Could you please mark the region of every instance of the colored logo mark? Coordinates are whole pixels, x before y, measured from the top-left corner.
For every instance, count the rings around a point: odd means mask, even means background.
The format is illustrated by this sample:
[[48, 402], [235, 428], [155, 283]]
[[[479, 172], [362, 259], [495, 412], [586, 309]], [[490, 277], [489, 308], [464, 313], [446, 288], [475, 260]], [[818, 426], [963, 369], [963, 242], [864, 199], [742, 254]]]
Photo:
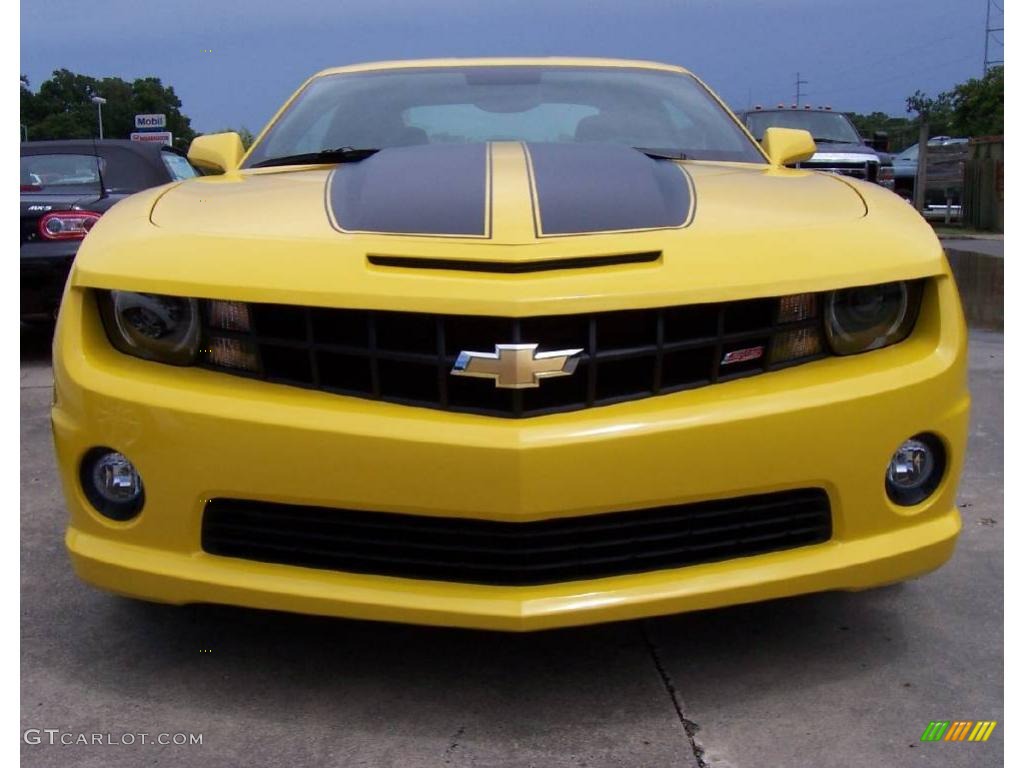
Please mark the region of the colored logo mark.
[[997, 721], [931, 721], [926, 728], [921, 737], [921, 741], [974, 741], [978, 742], [987, 741], [997, 725]]

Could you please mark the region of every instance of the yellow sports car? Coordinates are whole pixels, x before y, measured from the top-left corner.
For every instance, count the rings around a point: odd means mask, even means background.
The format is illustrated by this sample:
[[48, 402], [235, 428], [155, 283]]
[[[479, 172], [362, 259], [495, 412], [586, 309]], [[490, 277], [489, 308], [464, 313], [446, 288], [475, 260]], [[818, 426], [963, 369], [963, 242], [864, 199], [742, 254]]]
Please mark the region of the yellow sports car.
[[346, 617], [509, 630], [532, 630], [709, 608], [817, 591], [862, 589], [927, 573], [950, 558], [960, 526], [955, 499], [967, 435], [966, 334], [957, 292], [940, 244], [920, 216], [891, 192], [850, 178], [785, 167], [816, 151], [809, 133], [772, 128], [759, 145], [703, 82], [679, 67], [639, 61], [541, 58], [390, 62], [329, 69], [307, 80], [244, 153], [237, 134], [202, 135], [188, 153], [193, 163], [222, 173], [148, 189], [117, 204], [84, 239], [65, 293], [55, 343], [53, 429], [70, 520], [65, 540], [80, 578], [112, 592], [167, 603], [221, 603]]

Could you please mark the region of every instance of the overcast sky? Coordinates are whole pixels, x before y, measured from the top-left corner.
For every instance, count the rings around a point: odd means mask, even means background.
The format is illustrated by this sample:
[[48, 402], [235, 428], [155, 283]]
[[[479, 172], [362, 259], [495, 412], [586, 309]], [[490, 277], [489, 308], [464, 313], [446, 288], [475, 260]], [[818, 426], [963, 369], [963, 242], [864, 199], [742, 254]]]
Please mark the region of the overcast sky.
[[[808, 103], [861, 112], [905, 113], [905, 98], [919, 88], [933, 95], [982, 72], [986, 0], [512, 0], [243, 0], [93, 0], [51, 0], [21, 4], [21, 69], [35, 88], [58, 67], [95, 76], [156, 76], [175, 89], [198, 131], [244, 126], [258, 131], [283, 101], [309, 74], [327, 67], [363, 61], [440, 56], [513, 55], [584, 55], [652, 59], [686, 66], [707, 81], [732, 107], [793, 101], [796, 72], [805, 80]], [[996, 45], [989, 58], [1002, 58], [1002, 47]]]

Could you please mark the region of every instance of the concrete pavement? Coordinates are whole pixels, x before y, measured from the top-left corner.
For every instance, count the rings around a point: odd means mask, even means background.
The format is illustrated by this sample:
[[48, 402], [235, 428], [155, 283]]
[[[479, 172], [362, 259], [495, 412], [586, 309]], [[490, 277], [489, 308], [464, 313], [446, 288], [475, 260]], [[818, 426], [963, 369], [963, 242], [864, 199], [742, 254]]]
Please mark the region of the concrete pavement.
[[62, 548], [64, 513], [55, 473], [49, 431], [50, 374], [45, 338], [22, 335], [22, 728], [108, 734], [117, 742], [125, 734], [202, 733], [203, 745], [83, 745], [23, 744], [23, 766], [117, 768], [153, 765], [217, 768], [325, 765], [409, 768], [444, 766], [588, 766], [757, 768], [855, 766], [1001, 766], [1003, 723], [986, 744], [919, 743], [929, 719], [1002, 719], [1002, 334], [972, 333], [971, 368], [975, 402], [968, 464], [960, 496], [965, 530], [953, 562], [939, 571], [909, 584], [855, 594], [827, 594], [661, 619], [527, 635], [510, 635], [355, 622], [217, 607], [176, 608], [138, 603], [98, 592], [75, 580]]

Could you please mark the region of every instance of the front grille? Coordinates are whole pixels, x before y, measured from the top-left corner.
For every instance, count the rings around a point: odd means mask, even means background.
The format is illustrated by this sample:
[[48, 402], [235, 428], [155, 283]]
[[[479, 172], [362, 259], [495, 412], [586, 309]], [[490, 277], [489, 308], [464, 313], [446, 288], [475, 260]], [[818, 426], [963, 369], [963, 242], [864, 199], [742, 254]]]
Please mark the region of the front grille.
[[815, 488], [632, 511], [519, 523], [373, 512], [228, 499], [212, 499], [206, 504], [202, 529], [202, 548], [210, 554], [264, 562], [348, 572], [489, 585], [527, 585], [570, 581], [660, 570], [791, 549], [829, 541], [832, 529], [829, 499], [824, 490]]
[[867, 162], [848, 163], [844, 162], [823, 162], [806, 161], [797, 166], [804, 169], [816, 170], [863, 179], [867, 179], [869, 174]]
[[[670, 393], [755, 374], [783, 366], [769, 362], [773, 341], [792, 333], [820, 334], [820, 319], [816, 316], [791, 323], [777, 323], [778, 298], [768, 298], [720, 303], [587, 314], [514, 318], [339, 309], [263, 304], [247, 304], [248, 330], [232, 331], [211, 327], [211, 302], [204, 302], [204, 353], [199, 364], [224, 372], [341, 394], [437, 409], [506, 417], [524, 417], [586, 408]], [[450, 375], [460, 351], [492, 352], [497, 344], [537, 343], [539, 352], [569, 349], [584, 350], [573, 375], [544, 379], [537, 389], [498, 389], [493, 380]], [[210, 346], [223, 341], [244, 347], [254, 370], [215, 365]], [[821, 344], [809, 347], [807, 356], [784, 363], [805, 362], [824, 355]], [[744, 359], [743, 351], [760, 349], [759, 357]]]
[[838, 161], [806, 161], [796, 165], [803, 169], [823, 171], [865, 180], [877, 183], [879, 163], [872, 161], [854, 161], [850, 162]]

